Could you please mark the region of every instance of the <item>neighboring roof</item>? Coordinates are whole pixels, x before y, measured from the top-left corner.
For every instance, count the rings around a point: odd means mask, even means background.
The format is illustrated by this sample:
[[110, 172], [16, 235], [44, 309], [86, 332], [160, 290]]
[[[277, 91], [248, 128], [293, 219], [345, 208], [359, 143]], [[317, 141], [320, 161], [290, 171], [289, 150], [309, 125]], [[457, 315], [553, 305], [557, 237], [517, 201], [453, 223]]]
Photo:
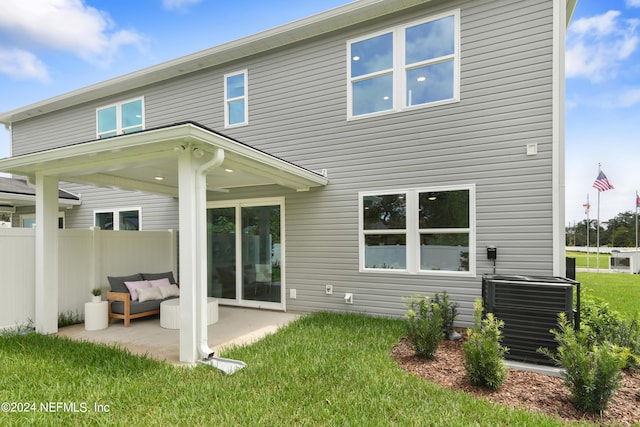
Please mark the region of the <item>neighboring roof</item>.
[[[12, 123], [111, 95], [116, 94], [208, 68], [315, 37], [418, 5], [428, 3], [433, 0], [357, 0], [343, 6], [281, 26], [172, 60], [127, 74], [10, 111], [0, 114], [0, 122], [8, 126]], [[567, 26], [578, 0], [566, 0]]]
[[[20, 179], [4, 177], [0, 177], [0, 205], [5, 206], [9, 205], [16, 206], [31, 205], [35, 204], [35, 189], [29, 186], [25, 179]], [[61, 204], [72, 205], [80, 205], [80, 198], [76, 195], [61, 189], [59, 189], [59, 201]]]
[[184, 122], [158, 128], [31, 153], [0, 160], [0, 171], [35, 179], [36, 174], [55, 175], [62, 181], [142, 191], [175, 196], [179, 195], [179, 154], [190, 149], [196, 158], [205, 159], [217, 153], [224, 155], [217, 168], [206, 172], [207, 190], [227, 192], [236, 188], [269, 185], [278, 185], [304, 192], [311, 188], [327, 185], [328, 179], [323, 175], [286, 161], [213, 131], [194, 122]]

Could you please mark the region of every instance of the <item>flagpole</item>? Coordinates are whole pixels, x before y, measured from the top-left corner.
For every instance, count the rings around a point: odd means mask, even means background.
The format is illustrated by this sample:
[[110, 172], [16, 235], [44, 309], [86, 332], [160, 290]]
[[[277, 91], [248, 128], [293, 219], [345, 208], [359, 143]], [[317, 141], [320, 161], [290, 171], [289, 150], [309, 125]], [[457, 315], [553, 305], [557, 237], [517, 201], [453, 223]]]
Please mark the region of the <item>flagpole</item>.
[[589, 250], [590, 242], [589, 237], [590, 221], [589, 217], [590, 209], [589, 198], [589, 194], [587, 194], [587, 206], [586, 211], [587, 221], [586, 228], [586, 235], [587, 257], [587, 268], [590, 268], [590, 261], [589, 256], [590, 258]]
[[638, 249], [638, 207], [640, 207], [640, 196], [638, 196], [638, 190], [636, 190], [636, 252]]
[[600, 193], [609, 190], [614, 189], [614, 186], [610, 183], [608, 179], [601, 170], [601, 165], [602, 164], [598, 163], [598, 170], [599, 168], [598, 176], [596, 180], [592, 186], [598, 190], [598, 202], [597, 223], [597, 253], [596, 251], [597, 259], [596, 257], [597, 265], [597, 272], [599, 272], [599, 265], [600, 243]]
[[[599, 264], [600, 242], [600, 192], [602, 191], [598, 191], [597, 210], [597, 225], [596, 229], [597, 233], [597, 256], [596, 261], [597, 267], [597, 271], [599, 274]], [[600, 175], [601, 171], [601, 165], [602, 164], [598, 163], [598, 171], [599, 169], [598, 175]]]
[[599, 264], [600, 242], [600, 192], [598, 192], [597, 209], [597, 222], [596, 226], [597, 236], [597, 253], [596, 251], [597, 256], [596, 260], [597, 268], [597, 272], [599, 272]]

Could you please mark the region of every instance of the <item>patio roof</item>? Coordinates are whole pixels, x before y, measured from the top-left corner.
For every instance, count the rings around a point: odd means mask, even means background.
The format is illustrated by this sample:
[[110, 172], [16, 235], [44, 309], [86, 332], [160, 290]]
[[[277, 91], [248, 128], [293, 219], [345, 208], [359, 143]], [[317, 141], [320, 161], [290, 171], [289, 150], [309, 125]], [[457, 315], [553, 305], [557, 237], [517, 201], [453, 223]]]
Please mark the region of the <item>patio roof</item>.
[[213, 353], [207, 342], [207, 232], [206, 215], [207, 191], [230, 191], [234, 188], [275, 184], [299, 191], [307, 191], [311, 188], [325, 185], [329, 182], [325, 176], [270, 155], [192, 122], [185, 122], [131, 134], [77, 144], [0, 160], [0, 171], [26, 176], [36, 189], [35, 276], [35, 327], [40, 333], [56, 333], [58, 312], [58, 184], [59, 180], [172, 195], [178, 197], [179, 220], [180, 324], [180, 362], [194, 363], [200, 358], [206, 359]]
[[178, 196], [178, 153], [188, 148], [197, 156], [204, 158], [211, 156], [217, 147], [225, 151], [223, 163], [207, 175], [207, 190], [228, 192], [233, 188], [275, 184], [305, 192], [312, 187], [327, 185], [328, 181], [326, 177], [261, 151], [193, 122], [184, 122], [111, 138], [96, 140], [0, 160], [0, 171], [28, 177], [32, 183], [36, 173], [57, 176], [63, 181], [150, 192], [174, 196]]

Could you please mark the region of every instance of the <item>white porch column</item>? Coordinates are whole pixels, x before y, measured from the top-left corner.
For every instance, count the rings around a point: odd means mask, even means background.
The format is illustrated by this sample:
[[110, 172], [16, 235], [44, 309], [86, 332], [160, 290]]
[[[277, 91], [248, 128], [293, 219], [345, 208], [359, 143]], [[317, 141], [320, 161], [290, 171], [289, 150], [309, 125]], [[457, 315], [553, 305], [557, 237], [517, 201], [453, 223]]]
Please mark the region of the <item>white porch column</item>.
[[193, 158], [191, 149], [187, 148], [179, 154], [179, 227], [180, 303], [180, 362], [194, 363], [197, 359], [196, 315], [196, 295], [195, 288], [197, 277], [197, 250], [196, 197], [196, 175], [197, 165]]
[[199, 359], [207, 357], [212, 353], [207, 342], [207, 237], [206, 208], [206, 175], [212, 169], [219, 166], [224, 160], [224, 149], [216, 149], [213, 158], [207, 161], [202, 156], [195, 158], [191, 146], [180, 152], [179, 165], [179, 212], [180, 278], [181, 285], [180, 296], [180, 362], [194, 363]]
[[56, 333], [58, 329], [58, 203], [58, 177], [36, 174], [36, 219], [35, 242], [35, 325], [38, 332], [46, 334]]

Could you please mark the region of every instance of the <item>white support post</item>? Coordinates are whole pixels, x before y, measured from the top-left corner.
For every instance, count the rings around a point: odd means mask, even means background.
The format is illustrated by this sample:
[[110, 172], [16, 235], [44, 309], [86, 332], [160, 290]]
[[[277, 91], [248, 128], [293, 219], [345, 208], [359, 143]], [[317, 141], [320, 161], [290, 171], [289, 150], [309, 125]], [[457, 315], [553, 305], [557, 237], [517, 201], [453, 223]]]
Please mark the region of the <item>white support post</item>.
[[180, 362], [195, 363], [197, 359], [196, 312], [196, 297], [195, 286], [197, 278], [197, 253], [196, 249], [197, 235], [196, 212], [196, 173], [197, 165], [193, 158], [191, 149], [187, 148], [179, 154], [179, 211], [180, 293]]
[[36, 210], [35, 251], [35, 322], [37, 331], [44, 334], [50, 334], [58, 332], [58, 188], [58, 177], [36, 174]]

